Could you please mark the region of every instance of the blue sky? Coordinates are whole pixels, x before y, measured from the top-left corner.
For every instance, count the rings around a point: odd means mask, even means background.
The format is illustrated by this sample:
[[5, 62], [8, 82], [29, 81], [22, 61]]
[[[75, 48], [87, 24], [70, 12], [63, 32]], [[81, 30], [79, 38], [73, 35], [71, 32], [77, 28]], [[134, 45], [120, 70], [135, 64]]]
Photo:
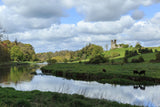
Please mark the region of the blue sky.
[[0, 0], [0, 25], [5, 31], [11, 41], [14, 41], [16, 37], [19, 41], [32, 44], [37, 52], [44, 52], [51, 51], [53, 52], [63, 50], [77, 50], [83, 48], [86, 44], [93, 43], [104, 47], [107, 43], [110, 47], [110, 41], [116, 38], [118, 43], [126, 43], [135, 46], [136, 42], [140, 42], [144, 46], [160, 46], [160, 0], [135, 0], [134, 2], [131, 0], [123, 0], [119, 1], [115, 0], [80, 0], [51, 0], [46, 2], [46, 0]]

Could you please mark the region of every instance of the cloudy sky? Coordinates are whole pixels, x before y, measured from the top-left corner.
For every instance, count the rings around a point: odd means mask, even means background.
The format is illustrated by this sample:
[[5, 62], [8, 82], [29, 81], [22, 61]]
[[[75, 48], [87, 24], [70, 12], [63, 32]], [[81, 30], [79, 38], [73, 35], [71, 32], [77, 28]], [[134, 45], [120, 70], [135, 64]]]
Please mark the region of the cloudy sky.
[[110, 45], [110, 39], [117, 39], [118, 43], [127, 43], [134, 46], [136, 42], [140, 42], [144, 46], [160, 46], [160, 0], [0, 0], [0, 25], [6, 32], [9, 38], [9, 40], [14, 41], [16, 37], [20, 42], [28, 43], [32, 44], [36, 52], [44, 52], [51, 51], [53, 52], [63, 50], [76, 50], [80, 49], [89, 43], [93, 43], [105, 47], [106, 44]]

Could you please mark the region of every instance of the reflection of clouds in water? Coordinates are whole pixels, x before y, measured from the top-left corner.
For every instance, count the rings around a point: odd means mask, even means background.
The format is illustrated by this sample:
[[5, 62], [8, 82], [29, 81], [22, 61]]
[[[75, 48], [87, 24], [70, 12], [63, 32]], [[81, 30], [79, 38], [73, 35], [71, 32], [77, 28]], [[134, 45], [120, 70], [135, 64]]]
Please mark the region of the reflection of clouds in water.
[[91, 82], [79, 81], [69, 80], [62, 78], [52, 76], [48, 76], [44, 75], [43, 76], [37, 75], [36, 77], [35, 75], [31, 82], [24, 82], [18, 83], [16, 86], [14, 83], [8, 84], [0, 84], [1, 86], [6, 87], [12, 87], [18, 90], [28, 91], [33, 90], [49, 91], [56, 92], [72, 94], [76, 93], [79, 94], [83, 95], [87, 97], [94, 98], [98, 98], [112, 100], [123, 103], [127, 103], [131, 104], [153, 106], [153, 104], [157, 106], [160, 106], [160, 101], [159, 103], [160, 95], [160, 86], [152, 87], [146, 87], [146, 90], [134, 89], [133, 90], [133, 86], [123, 86], [117, 85], [116, 87], [112, 85], [108, 84], [102, 84], [95, 82]]

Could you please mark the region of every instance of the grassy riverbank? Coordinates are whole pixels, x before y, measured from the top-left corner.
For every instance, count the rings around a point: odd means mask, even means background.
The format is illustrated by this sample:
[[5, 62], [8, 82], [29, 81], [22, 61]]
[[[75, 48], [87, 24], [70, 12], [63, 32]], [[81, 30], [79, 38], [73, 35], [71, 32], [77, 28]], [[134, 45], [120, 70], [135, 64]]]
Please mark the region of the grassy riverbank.
[[132, 107], [131, 105], [127, 104], [122, 104], [115, 102], [105, 100], [101, 100], [95, 99], [86, 98], [83, 96], [74, 94], [74, 95], [63, 94], [51, 92], [47, 92], [33, 91], [26, 91], [28, 92], [21, 91], [17, 91], [11, 88], [1, 88], [0, 86], [0, 106], [3, 107], [54, 107], [52, 106], [57, 107]]
[[[53, 74], [54, 75], [64, 77], [70, 79], [84, 80], [93, 81], [91, 80], [97, 81], [103, 83], [107, 83], [125, 85], [133, 85], [138, 84], [149, 85], [153, 85], [160, 84], [160, 68], [159, 63], [130, 63], [122, 65], [120, 64], [110, 65], [112, 64], [103, 64], [97, 65], [87, 64], [71, 63], [67, 64], [63, 63], [56, 64], [45, 66], [41, 68], [43, 72], [49, 72]], [[138, 71], [142, 70], [146, 70], [146, 72], [145, 76], [143, 75], [133, 74], [133, 70], [138, 70]], [[101, 71], [105, 68], [106, 72]]]

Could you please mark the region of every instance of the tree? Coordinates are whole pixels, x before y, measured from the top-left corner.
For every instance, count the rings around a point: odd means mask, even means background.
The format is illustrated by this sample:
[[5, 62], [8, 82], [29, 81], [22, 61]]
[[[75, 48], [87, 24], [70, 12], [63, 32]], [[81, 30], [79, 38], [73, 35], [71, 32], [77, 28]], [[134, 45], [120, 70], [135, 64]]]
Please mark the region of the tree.
[[23, 61], [23, 52], [21, 51], [19, 46], [13, 46], [11, 49], [11, 60], [14, 61]]
[[135, 46], [135, 48], [141, 49], [142, 46], [141, 45], [138, 41]]

